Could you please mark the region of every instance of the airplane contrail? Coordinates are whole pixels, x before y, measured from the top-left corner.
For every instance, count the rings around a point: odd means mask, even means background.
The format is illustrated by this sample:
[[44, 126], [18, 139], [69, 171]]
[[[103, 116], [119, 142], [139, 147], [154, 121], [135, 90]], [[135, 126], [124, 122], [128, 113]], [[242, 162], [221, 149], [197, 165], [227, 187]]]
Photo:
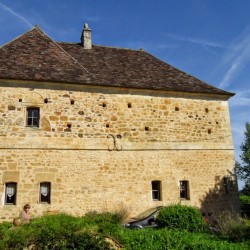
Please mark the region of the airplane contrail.
[[9, 7], [1, 3], [0, 2], [0, 7], [4, 10], [11, 14], [12, 15], [16, 17], [20, 20], [26, 24], [30, 27], [33, 27], [33, 25], [24, 17]]

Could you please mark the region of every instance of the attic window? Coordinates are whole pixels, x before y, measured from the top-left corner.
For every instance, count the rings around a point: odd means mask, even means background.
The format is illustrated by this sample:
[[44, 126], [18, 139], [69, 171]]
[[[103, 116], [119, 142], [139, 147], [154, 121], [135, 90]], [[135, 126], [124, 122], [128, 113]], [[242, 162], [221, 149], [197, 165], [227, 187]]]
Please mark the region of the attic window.
[[71, 105], [74, 105], [75, 101], [73, 100], [70, 101]]
[[175, 111], [179, 111], [179, 107], [175, 107]]
[[131, 105], [133, 104], [129, 103], [127, 104], [128, 108], [131, 108], [133, 106]]

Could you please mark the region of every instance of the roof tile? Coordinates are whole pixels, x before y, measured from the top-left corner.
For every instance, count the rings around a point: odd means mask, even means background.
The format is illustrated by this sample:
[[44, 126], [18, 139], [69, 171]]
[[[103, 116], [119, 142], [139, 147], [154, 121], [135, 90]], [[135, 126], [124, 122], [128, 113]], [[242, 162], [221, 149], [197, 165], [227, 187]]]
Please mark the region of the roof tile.
[[46, 81], [72, 83], [119, 87], [172, 91], [215, 94], [232, 96], [233, 94], [217, 88], [202, 81], [162, 61], [142, 50], [135, 50], [92, 45], [92, 49], [84, 49], [80, 43], [69, 43], [55, 42], [43, 32], [37, 25], [36, 27], [11, 42], [0, 48], [0, 79], [10, 79], [25, 80]]

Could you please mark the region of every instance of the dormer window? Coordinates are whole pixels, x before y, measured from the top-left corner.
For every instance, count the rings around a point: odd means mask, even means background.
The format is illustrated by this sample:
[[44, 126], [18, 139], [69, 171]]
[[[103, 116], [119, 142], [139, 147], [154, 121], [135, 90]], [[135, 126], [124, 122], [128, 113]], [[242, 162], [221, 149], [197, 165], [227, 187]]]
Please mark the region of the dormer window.
[[27, 126], [32, 127], [39, 127], [40, 111], [40, 109], [36, 107], [29, 107], [31, 108], [27, 108]]

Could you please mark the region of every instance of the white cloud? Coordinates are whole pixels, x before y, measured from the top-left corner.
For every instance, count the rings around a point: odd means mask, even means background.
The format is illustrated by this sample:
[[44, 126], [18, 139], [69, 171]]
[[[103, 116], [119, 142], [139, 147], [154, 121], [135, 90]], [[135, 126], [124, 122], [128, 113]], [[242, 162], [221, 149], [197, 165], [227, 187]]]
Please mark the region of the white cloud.
[[16, 17], [21, 21], [27, 25], [27, 26], [31, 28], [32, 27], [34, 26], [26, 19], [26, 18], [15, 11], [9, 7], [1, 3], [0, 4], [0, 8], [1, 8], [10, 14]]
[[224, 46], [218, 43], [213, 42], [200, 39], [196, 39], [185, 37], [179, 36], [181, 35], [173, 34], [163, 34], [166, 36], [172, 39], [184, 42], [187, 42], [200, 45], [203, 46], [218, 48], [224, 48]]
[[240, 72], [246, 65], [250, 60], [250, 37], [249, 32], [243, 32], [245, 33], [230, 46], [232, 49], [227, 51], [228, 52], [223, 59], [221, 64], [220, 67], [227, 67], [228, 69], [221, 82], [219, 85], [220, 88], [224, 88], [228, 87], [231, 83], [231, 82]]
[[230, 102], [230, 106], [234, 107], [237, 106], [245, 106], [250, 107], [250, 90], [245, 90], [247, 91], [241, 91], [237, 92], [237, 94], [232, 98]]

